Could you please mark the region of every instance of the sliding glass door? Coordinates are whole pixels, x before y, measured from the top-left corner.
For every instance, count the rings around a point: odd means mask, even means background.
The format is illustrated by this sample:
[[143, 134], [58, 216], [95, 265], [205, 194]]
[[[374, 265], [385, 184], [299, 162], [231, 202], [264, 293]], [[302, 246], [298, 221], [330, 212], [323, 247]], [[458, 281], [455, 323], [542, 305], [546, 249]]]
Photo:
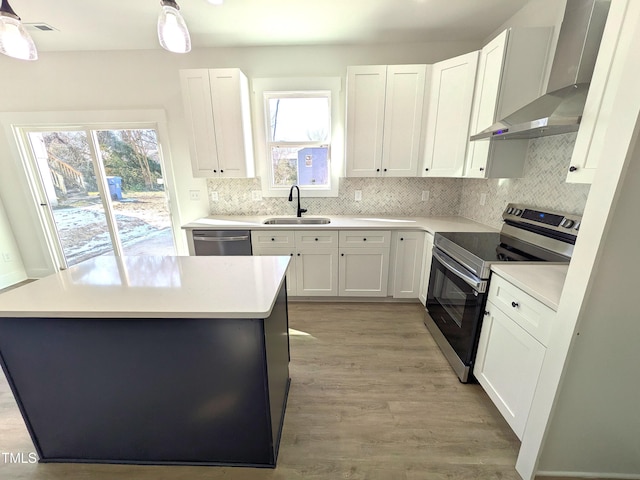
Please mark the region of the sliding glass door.
[[155, 129], [55, 129], [23, 129], [28, 144], [36, 187], [49, 231], [48, 236], [54, 244], [62, 269], [93, 257], [103, 255], [176, 255], [164, 181], [157, 135]]

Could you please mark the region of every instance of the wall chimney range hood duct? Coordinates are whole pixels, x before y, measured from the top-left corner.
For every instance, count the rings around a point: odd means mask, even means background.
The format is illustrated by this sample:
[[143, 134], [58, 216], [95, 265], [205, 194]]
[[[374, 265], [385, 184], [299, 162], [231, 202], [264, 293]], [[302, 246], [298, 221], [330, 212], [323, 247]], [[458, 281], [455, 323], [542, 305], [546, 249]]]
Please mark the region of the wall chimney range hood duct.
[[604, 28], [609, 10], [610, 0], [567, 0], [564, 16], [548, 84], [547, 93], [481, 132], [470, 137], [471, 140], [492, 139], [527, 139], [578, 131]]

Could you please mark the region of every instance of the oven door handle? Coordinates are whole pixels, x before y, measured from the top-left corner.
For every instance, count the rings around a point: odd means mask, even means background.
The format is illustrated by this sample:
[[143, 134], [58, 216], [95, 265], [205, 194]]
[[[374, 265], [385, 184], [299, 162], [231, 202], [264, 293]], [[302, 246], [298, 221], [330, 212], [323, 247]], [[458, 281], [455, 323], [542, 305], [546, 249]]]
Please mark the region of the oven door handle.
[[453, 273], [474, 289], [476, 291], [483, 294], [486, 290], [487, 282], [465, 272], [459, 268], [455, 268], [458, 264], [449, 257], [435, 249], [432, 252], [433, 257], [437, 259], [445, 268]]

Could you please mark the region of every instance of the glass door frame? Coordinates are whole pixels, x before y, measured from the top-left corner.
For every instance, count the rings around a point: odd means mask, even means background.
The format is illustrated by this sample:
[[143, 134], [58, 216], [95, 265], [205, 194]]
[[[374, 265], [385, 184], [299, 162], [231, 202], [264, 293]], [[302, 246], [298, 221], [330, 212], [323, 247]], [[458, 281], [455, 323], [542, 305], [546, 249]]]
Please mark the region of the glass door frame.
[[[109, 190], [105, 180], [104, 167], [95, 155], [100, 155], [96, 131], [107, 130], [153, 129], [157, 134], [159, 157], [164, 183], [173, 241], [178, 255], [184, 250], [180, 235], [177, 205], [172, 199], [177, 197], [172, 170], [169, 166], [167, 156], [170, 152], [165, 114], [164, 110], [142, 110], [136, 111], [70, 112], [38, 112], [18, 114], [22, 121], [11, 124], [11, 128], [34, 204], [43, 233], [46, 246], [55, 270], [67, 269], [67, 264], [53, 216], [28, 136], [28, 132], [47, 131], [86, 131], [93, 165], [98, 167], [96, 174], [99, 191], [104, 199]], [[107, 202], [105, 212], [115, 255], [122, 255], [122, 246], [118, 240], [113, 237], [113, 227], [117, 225], [111, 204]], [[69, 118], [77, 119], [81, 121], [68, 121]], [[141, 120], [130, 120], [135, 117]]]

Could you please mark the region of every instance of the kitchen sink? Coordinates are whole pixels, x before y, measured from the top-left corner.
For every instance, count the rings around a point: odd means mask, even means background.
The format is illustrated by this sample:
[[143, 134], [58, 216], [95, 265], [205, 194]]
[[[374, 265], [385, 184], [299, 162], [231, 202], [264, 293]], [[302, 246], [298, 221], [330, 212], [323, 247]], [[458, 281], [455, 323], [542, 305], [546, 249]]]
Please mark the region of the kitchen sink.
[[283, 217], [279, 218], [272, 218], [266, 219], [261, 223], [269, 225], [290, 224], [288, 225], [297, 224], [330, 224], [330, 218], [318, 217], [306, 217], [308, 218], [300, 217]]

